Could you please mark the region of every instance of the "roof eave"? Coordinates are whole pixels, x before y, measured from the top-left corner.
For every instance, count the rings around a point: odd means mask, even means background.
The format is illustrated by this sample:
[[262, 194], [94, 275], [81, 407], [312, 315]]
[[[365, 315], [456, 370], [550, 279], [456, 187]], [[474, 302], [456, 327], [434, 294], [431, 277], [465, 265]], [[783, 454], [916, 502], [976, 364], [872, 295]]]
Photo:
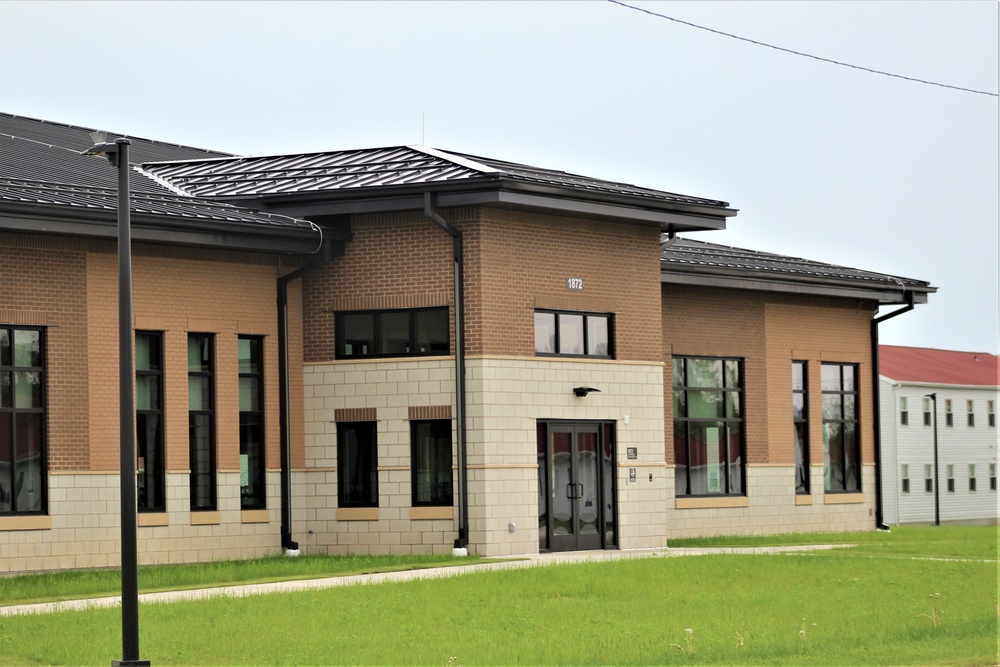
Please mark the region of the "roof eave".
[[877, 301], [881, 305], [909, 304], [912, 294], [912, 304], [926, 304], [930, 293], [937, 292], [935, 287], [910, 285], [900, 286], [875, 285], [847, 280], [813, 278], [808, 280], [792, 279], [786, 276], [777, 277], [763, 276], [759, 273], [749, 272], [740, 275], [719, 273], [691, 272], [671, 268], [661, 270], [661, 284], [684, 285], [817, 296], [871, 300]]
[[[261, 225], [248, 230], [246, 223], [133, 213], [130, 217], [132, 239], [141, 242], [235, 250], [264, 251], [282, 254], [309, 254], [317, 251], [322, 239], [322, 233], [315, 229], [303, 227], [268, 227]], [[117, 212], [101, 209], [74, 210], [69, 216], [65, 207], [46, 207], [32, 205], [30, 211], [19, 211], [14, 207], [5, 206], [0, 212], [0, 230], [20, 232], [67, 235], [103, 239], [117, 239]]]
[[659, 227], [663, 231], [693, 231], [725, 229], [726, 219], [737, 214], [735, 209], [620, 195], [586, 192], [578, 189], [547, 186], [487, 176], [480, 178], [446, 182], [414, 184], [306, 193], [296, 193], [250, 197], [212, 197], [217, 201], [224, 201], [248, 208], [261, 208], [296, 217], [337, 214], [356, 214], [423, 209], [423, 195], [427, 192], [435, 193], [435, 205], [441, 208], [472, 205], [491, 205], [539, 210], [562, 215], [582, 215]]

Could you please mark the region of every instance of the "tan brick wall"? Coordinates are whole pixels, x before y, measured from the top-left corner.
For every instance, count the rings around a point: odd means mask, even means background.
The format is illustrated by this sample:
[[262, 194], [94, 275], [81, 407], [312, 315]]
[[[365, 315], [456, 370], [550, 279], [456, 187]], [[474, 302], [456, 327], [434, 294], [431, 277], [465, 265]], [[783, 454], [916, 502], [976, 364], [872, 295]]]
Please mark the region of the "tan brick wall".
[[[794, 434], [792, 425], [791, 360], [808, 361], [808, 393], [810, 421], [810, 455], [812, 465], [823, 465], [820, 369], [822, 361], [859, 364], [859, 412], [863, 462], [874, 463], [870, 338], [871, 304], [857, 300], [791, 296], [696, 287], [666, 285], [663, 289], [663, 341], [668, 365], [673, 355], [738, 356], [745, 360], [745, 425], [748, 464], [794, 464]], [[673, 464], [672, 409], [670, 398], [671, 372], [665, 373], [665, 437], [667, 462]]]
[[[551, 216], [483, 207], [444, 209], [438, 212], [464, 234], [466, 351], [468, 355], [491, 354], [534, 356], [534, 312], [535, 307], [614, 313], [616, 359], [659, 361], [663, 353], [660, 348], [658, 232], [655, 228]], [[335, 355], [334, 311], [453, 305], [452, 238], [417, 212], [354, 217], [352, 224], [353, 239], [347, 243], [345, 255], [304, 279], [305, 335], [305, 362], [332, 361]], [[583, 292], [567, 291], [566, 278], [583, 278], [585, 287]]]
[[[659, 234], [655, 228], [585, 220], [498, 209], [483, 208], [475, 262], [470, 266], [468, 335], [469, 353], [534, 356], [534, 327], [533, 312], [536, 307], [614, 313], [615, 359], [635, 361], [662, 361], [660, 345]], [[578, 292], [567, 290], [566, 278], [583, 278], [585, 290]]]
[[48, 460], [50, 470], [86, 470], [90, 465], [88, 434], [88, 395], [85, 390], [88, 371], [87, 338], [87, 306], [86, 242], [79, 240], [0, 232], [0, 324], [42, 325], [46, 327], [46, 389]]

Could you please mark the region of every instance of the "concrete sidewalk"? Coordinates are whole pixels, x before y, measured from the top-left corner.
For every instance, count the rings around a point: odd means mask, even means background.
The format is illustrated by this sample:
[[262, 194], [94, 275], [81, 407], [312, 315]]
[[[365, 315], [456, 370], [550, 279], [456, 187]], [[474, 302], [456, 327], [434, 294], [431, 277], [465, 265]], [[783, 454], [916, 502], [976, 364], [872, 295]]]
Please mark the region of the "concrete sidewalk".
[[[219, 597], [237, 597], [321, 589], [355, 585], [378, 584], [459, 576], [477, 572], [516, 569], [571, 563], [641, 558], [659, 558], [721, 554], [763, 554], [790, 553], [833, 549], [851, 545], [807, 545], [801, 546], [750, 547], [742, 548], [672, 548], [629, 550], [591, 551], [514, 555], [502, 558], [517, 560], [488, 559], [484, 562], [466, 566], [439, 567], [393, 572], [312, 579], [141, 594], [139, 603], [163, 603]], [[114, 607], [120, 605], [120, 596], [0, 607], [0, 617], [37, 613]]]

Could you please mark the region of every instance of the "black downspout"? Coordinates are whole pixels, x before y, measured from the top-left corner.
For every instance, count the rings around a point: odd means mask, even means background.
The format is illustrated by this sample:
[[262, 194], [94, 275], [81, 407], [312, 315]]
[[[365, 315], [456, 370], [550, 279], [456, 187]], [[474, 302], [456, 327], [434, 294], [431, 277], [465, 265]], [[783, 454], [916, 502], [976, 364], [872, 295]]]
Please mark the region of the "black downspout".
[[888, 529], [883, 520], [883, 495], [881, 475], [881, 444], [879, 360], [879, 344], [878, 325], [882, 322], [914, 309], [914, 299], [913, 292], [907, 292], [906, 297], [908, 302], [905, 307], [882, 316], [873, 318], [870, 325], [871, 333], [871, 342], [873, 393], [873, 406], [875, 469], [876, 512], [875, 523], [876, 529]]
[[279, 368], [280, 424], [280, 451], [281, 527], [281, 549], [294, 551], [298, 549], [298, 543], [292, 540], [291, 519], [290, 409], [289, 384], [287, 289], [288, 284], [328, 264], [333, 259], [329, 241], [321, 244], [321, 257], [316, 261], [279, 278], [277, 282]]
[[457, 445], [458, 472], [459, 520], [458, 536], [454, 542], [455, 549], [463, 549], [467, 547], [469, 539], [466, 445], [467, 428], [466, 422], [465, 362], [464, 351], [464, 261], [463, 238], [461, 232], [445, 220], [435, 212], [431, 193], [427, 192], [424, 196], [424, 215], [436, 223], [453, 238], [455, 313], [455, 352]]

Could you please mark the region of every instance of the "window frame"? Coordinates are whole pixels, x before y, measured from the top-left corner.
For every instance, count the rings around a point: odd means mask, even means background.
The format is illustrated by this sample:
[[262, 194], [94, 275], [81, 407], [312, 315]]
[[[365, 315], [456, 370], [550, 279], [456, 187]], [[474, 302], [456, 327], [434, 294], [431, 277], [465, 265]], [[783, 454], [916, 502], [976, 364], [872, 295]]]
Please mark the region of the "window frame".
[[901, 492], [905, 494], [910, 494], [910, 489], [909, 465], [907, 464], [901, 464]]
[[955, 488], [954, 464], [946, 464], [946, 488], [948, 493], [955, 493]]
[[932, 403], [929, 397], [924, 396], [922, 399], [923, 419], [923, 426], [932, 426]]
[[996, 428], [996, 421], [995, 404], [994, 400], [987, 400], [987, 426]]
[[[824, 494], [861, 493], [863, 489], [863, 473], [864, 467], [862, 459], [860, 408], [859, 364], [846, 362], [822, 362], [821, 367], [821, 381], [823, 368], [839, 368], [837, 389], [821, 388], [823, 403]], [[837, 489], [831, 488], [837, 471], [833, 470], [831, 452], [830, 433], [833, 429], [832, 424], [840, 424], [840, 471], [843, 488]], [[854, 441], [852, 451], [856, 467], [855, 476], [856, 486], [848, 487], [848, 446], [843, 435], [847, 424], [852, 424], [854, 428]], [[830, 396], [840, 396], [840, 409], [838, 418], [827, 418], [826, 398]], [[852, 378], [852, 390], [845, 389], [845, 373], [849, 368]], [[846, 412], [847, 396], [853, 397], [853, 414], [849, 417]]]
[[[10, 487], [5, 493], [9, 500], [10, 509], [2, 509], [6, 504], [0, 506], [0, 516], [43, 516], [48, 514], [48, 453], [47, 431], [48, 409], [47, 331], [44, 326], [0, 325], [0, 331], [7, 332], [9, 356], [7, 364], [0, 354], [0, 383], [8, 373], [8, 392], [6, 405], [0, 397], [0, 415], [9, 415], [9, 430], [7, 436], [9, 440], [10, 461], [8, 465], [11, 471], [16, 470], [18, 421], [18, 415], [38, 415], [38, 437], [39, 497], [37, 509], [17, 509], [18, 495], [13, 471], [6, 480]], [[38, 334], [38, 365], [17, 365], [15, 331], [30, 331]], [[39, 406], [17, 407], [16, 388], [18, 373], [38, 373]]]
[[[447, 356], [451, 354], [452, 341], [450, 319], [450, 308], [446, 306], [433, 306], [431, 307], [387, 309], [373, 309], [346, 311], [338, 311], [334, 313], [335, 327], [335, 358], [339, 360]], [[418, 329], [417, 324], [418, 313], [440, 312], [445, 315], [444, 333], [446, 350], [416, 351], [400, 353], [396, 352], [385, 352], [381, 351], [382, 343], [383, 317], [392, 314], [407, 314], [407, 346], [412, 350], [416, 350]], [[372, 352], [364, 354], [348, 354], [345, 350], [347, 341], [346, 334], [346, 316], [366, 316], [372, 316]]]
[[952, 399], [945, 399], [945, 427], [953, 427], [954, 423], [953, 416], [953, 410]]
[[997, 491], [997, 476], [996, 472], [997, 468], [997, 463], [989, 463], [989, 491]]
[[[379, 508], [378, 459], [378, 434], [377, 421], [343, 421], [337, 423], [337, 466], [338, 508]], [[361, 429], [370, 430], [370, 441], [367, 445], [369, 459], [367, 469], [361, 473], [367, 481], [368, 488], [361, 494], [367, 497], [356, 501], [348, 495], [347, 490], [353, 487], [349, 478], [352, 472], [351, 462], [347, 460], [349, 449], [346, 445], [348, 437], [346, 432], [353, 431], [357, 434]]]
[[971, 428], [975, 427], [975, 406], [973, 400], [967, 400], [967, 427]]
[[[216, 511], [218, 506], [217, 436], [216, 393], [216, 342], [214, 333], [188, 332], [188, 359], [189, 401], [188, 406], [190, 490], [189, 501], [189, 510], [193, 512], [204, 511]], [[197, 444], [195, 438], [195, 419], [199, 417], [208, 417], [208, 460], [205, 472], [195, 472], [202, 467], [196, 464], [198, 458], [196, 450]], [[208, 370], [192, 371], [190, 363], [190, 346], [194, 339], [206, 340], [208, 348]], [[208, 408], [192, 410], [190, 402], [190, 385], [193, 378], [207, 378]], [[202, 494], [199, 488], [198, 475], [207, 481], [207, 497], [196, 506], [196, 499], [200, 499]]]
[[[451, 419], [423, 419], [410, 421], [411, 489], [411, 502], [413, 507], [454, 507], [454, 472], [453, 467], [454, 447]], [[436, 479], [446, 468], [447, 472], [447, 498], [440, 497], [422, 498], [422, 486], [420, 478], [423, 468], [421, 463], [429, 459], [434, 459], [426, 473]], [[437, 439], [442, 437], [442, 433], [433, 433], [434, 428], [442, 429], [447, 436], [448, 453], [446, 457], [437, 458], [440, 452], [434, 451], [439, 442], [431, 442], [431, 450], [425, 455], [421, 448], [429, 442], [422, 438], [418, 430], [426, 426], [431, 429], [431, 438]], [[434, 485], [442, 483], [438, 480]]]
[[[675, 479], [675, 498], [722, 497], [746, 497], [746, 428], [745, 405], [745, 370], [743, 358], [694, 355], [674, 355], [672, 361], [672, 389], [674, 397], [674, 406], [678, 404], [676, 397], [679, 391], [684, 394], [683, 403], [685, 414], [679, 416], [675, 407], [673, 416]], [[693, 440], [691, 430], [693, 424], [714, 424], [721, 423], [725, 429], [723, 455], [717, 463], [723, 469], [721, 492], [691, 493], [692, 482], [691, 469]], [[688, 362], [699, 360], [721, 362], [722, 387], [704, 387], [689, 384]], [[722, 417], [690, 417], [688, 409], [691, 404], [688, 392], [718, 392], [722, 394]], [[730, 430], [732, 424], [739, 424], [738, 448], [739, 452], [738, 489], [733, 490], [732, 467], [736, 465], [731, 459], [733, 442]], [[732, 387], [727, 384], [726, 362], [735, 362], [737, 371], [736, 386]], [[683, 465], [678, 462], [677, 449], [682, 443], [685, 448]], [[683, 365], [682, 384], [677, 384], [677, 362]], [[737, 417], [730, 417], [726, 414], [728, 405], [736, 405]], [[679, 483], [677, 471], [684, 469], [684, 484]], [[730, 393], [737, 397], [734, 403], [725, 400]], [[707, 466], [709, 444], [705, 442], [705, 458]], [[679, 425], [683, 425], [683, 435], [678, 435]]]
[[[798, 460], [801, 456], [802, 473], [796, 470], [796, 495], [810, 495], [810, 469], [809, 404], [808, 361], [793, 360], [793, 383], [792, 387], [793, 405], [793, 424], [795, 439], [795, 448], [796, 466], [800, 465]], [[801, 367], [801, 388], [795, 388], [795, 366]], [[801, 413], [796, 416], [794, 396], [801, 395]]]
[[[137, 510], [141, 513], [159, 513], [166, 512], [166, 490], [164, 386], [165, 376], [164, 337], [163, 332], [158, 331], [136, 330], [134, 348], [136, 356], [135, 370], [136, 378], [136, 456], [137, 478]], [[156, 430], [157, 450], [152, 458], [155, 468], [150, 471], [148, 464], [150, 457], [148, 451], [143, 455], [144, 447], [148, 447], [148, 442], [141, 442], [143, 417], [158, 417]], [[139, 369], [138, 353], [140, 337], [155, 341], [159, 362], [159, 369]], [[139, 395], [140, 378], [148, 378], [156, 383], [157, 406], [148, 408], [140, 408]], [[161, 498], [159, 503], [148, 504], [149, 493], [142, 492], [153, 487], [153, 496]], [[140, 473], [140, 460], [143, 464]], [[143, 505], [144, 497], [147, 503]]]
[[[541, 308], [536, 308], [533, 312], [533, 322], [536, 341], [534, 351], [536, 357], [545, 357], [601, 359], [615, 359], [614, 332], [614, 313], [561, 310]], [[582, 329], [583, 337], [582, 344], [583, 354], [561, 352], [562, 342], [560, 319], [565, 316], [583, 316]], [[587, 352], [590, 346], [589, 336], [590, 328], [588, 324], [588, 319], [605, 319], [607, 327], [607, 339], [608, 355], [592, 354]], [[548, 352], [538, 351], [537, 338], [538, 316], [544, 314], [554, 314], [554, 326], [555, 332], [553, 344], [554, 352]]]
[[932, 466], [931, 464], [924, 464], [924, 479], [925, 483], [924, 487], [926, 493], [934, 493], [934, 480]]
[[899, 420], [900, 425], [904, 426], [908, 426], [908, 411], [907, 409], [908, 397], [904, 396], [899, 396]]
[[[238, 388], [239, 393], [240, 463], [240, 505], [242, 510], [252, 510], [267, 509], [267, 503], [265, 387], [265, 373], [264, 336], [239, 334], [237, 338]], [[243, 379], [257, 380], [256, 402], [257, 410], [243, 410]], [[251, 356], [248, 361], [256, 364], [257, 371], [244, 371], [240, 367], [243, 361], [239, 348], [243, 340], [250, 342]], [[247, 456], [247, 486], [243, 484], [243, 456]], [[258, 433], [255, 442], [250, 436], [250, 426], [256, 426]], [[256, 460], [251, 455], [251, 444], [255, 451]], [[255, 361], [253, 354], [254, 347], [257, 352]], [[257, 466], [251, 465], [254, 459]], [[255, 478], [251, 484], [251, 476]]]
[[968, 463], [968, 488], [969, 492], [976, 492], [977, 488], [976, 471], [976, 463]]

